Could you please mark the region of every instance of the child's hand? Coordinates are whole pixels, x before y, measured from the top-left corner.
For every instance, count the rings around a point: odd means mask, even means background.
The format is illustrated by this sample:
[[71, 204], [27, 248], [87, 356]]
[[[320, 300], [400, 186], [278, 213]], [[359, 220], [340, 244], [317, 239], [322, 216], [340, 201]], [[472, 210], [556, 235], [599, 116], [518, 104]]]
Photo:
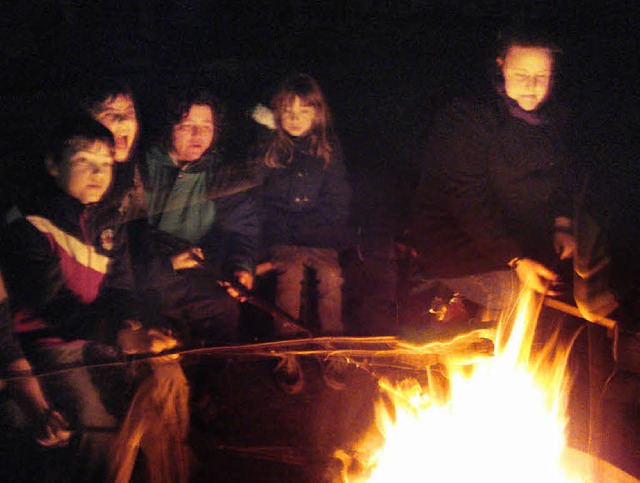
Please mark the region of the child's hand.
[[183, 270], [192, 268], [201, 267], [205, 257], [203, 252], [201, 248], [197, 247], [194, 247], [171, 257], [172, 266], [175, 271]]
[[178, 344], [177, 339], [159, 330], [155, 329], [149, 329], [147, 332], [149, 339], [149, 352], [156, 354], [167, 350], [175, 348]]
[[135, 324], [136, 321], [129, 321], [128, 327], [122, 329], [118, 332], [117, 339], [118, 345], [125, 354], [156, 354], [173, 348], [177, 346], [177, 340], [170, 335], [156, 329], [148, 329], [143, 327], [139, 322]]
[[42, 417], [42, 424], [38, 429], [37, 443], [48, 448], [63, 447], [68, 444], [72, 436], [72, 432], [69, 428], [69, 425], [63, 415], [57, 411], [49, 409]]
[[250, 272], [242, 270], [234, 271], [234, 277], [238, 282], [249, 290], [252, 290], [254, 282], [254, 277]]

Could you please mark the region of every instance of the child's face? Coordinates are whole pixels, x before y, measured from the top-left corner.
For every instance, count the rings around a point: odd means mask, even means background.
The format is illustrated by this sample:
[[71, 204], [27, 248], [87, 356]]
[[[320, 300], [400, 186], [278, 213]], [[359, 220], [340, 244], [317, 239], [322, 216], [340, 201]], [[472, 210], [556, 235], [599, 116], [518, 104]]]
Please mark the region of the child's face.
[[532, 111], [537, 110], [547, 98], [550, 92], [551, 83], [553, 72], [553, 56], [548, 48], [540, 47], [527, 47], [515, 45], [509, 48], [504, 58], [497, 59], [498, 65], [502, 70], [505, 81], [505, 89], [507, 96], [516, 101], [523, 110]]
[[110, 187], [114, 162], [113, 153], [109, 146], [100, 141], [96, 141], [75, 152], [70, 148], [59, 165], [47, 165], [50, 173], [56, 180], [59, 186], [66, 192], [84, 204], [94, 203], [100, 201]]
[[282, 128], [290, 135], [293, 137], [299, 137], [308, 134], [311, 130], [314, 124], [316, 117], [316, 109], [312, 106], [303, 104], [300, 98], [296, 96], [291, 104], [285, 108], [282, 114], [281, 119]]
[[115, 162], [122, 162], [128, 160], [138, 135], [139, 127], [135, 107], [133, 100], [129, 95], [123, 94], [119, 94], [114, 97], [107, 99], [101, 104], [98, 112], [94, 115], [95, 119], [105, 126], [112, 132], [115, 142]]
[[172, 148], [169, 154], [175, 161], [184, 161], [189, 162], [198, 160], [210, 147], [213, 141], [215, 126], [214, 118], [211, 107], [207, 105], [192, 105], [188, 113], [184, 116], [180, 122], [173, 127], [172, 138]]

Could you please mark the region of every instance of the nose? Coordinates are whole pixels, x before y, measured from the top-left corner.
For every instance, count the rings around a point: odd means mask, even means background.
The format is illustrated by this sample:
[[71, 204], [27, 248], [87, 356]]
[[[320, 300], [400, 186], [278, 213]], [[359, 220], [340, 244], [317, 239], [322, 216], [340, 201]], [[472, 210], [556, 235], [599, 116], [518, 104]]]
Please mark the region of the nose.
[[93, 176], [100, 176], [105, 175], [108, 171], [112, 169], [111, 166], [103, 166], [99, 164], [92, 164], [90, 174]]
[[525, 88], [529, 91], [535, 91], [535, 90], [537, 86], [540, 81], [535, 77], [537, 76], [528, 76], [526, 77]]
[[191, 136], [195, 138], [200, 138], [204, 137], [206, 129], [204, 127], [198, 126], [193, 126], [191, 132]]
[[123, 115], [115, 115], [113, 125], [113, 132], [117, 134], [125, 134], [129, 128], [130, 124], [133, 122], [133, 118]]
[[103, 173], [104, 171], [102, 168], [96, 165], [93, 165], [91, 173], [94, 175], [99, 175]]

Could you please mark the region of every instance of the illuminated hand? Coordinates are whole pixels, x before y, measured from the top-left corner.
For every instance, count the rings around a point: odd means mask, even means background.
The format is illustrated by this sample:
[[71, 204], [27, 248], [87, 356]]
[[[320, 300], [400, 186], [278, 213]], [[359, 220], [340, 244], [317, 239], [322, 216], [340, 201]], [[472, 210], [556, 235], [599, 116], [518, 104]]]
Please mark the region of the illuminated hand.
[[202, 249], [198, 247], [194, 247], [171, 257], [172, 266], [175, 271], [194, 268], [202, 266], [202, 261], [204, 261], [204, 255]]
[[177, 346], [177, 341], [174, 337], [156, 329], [150, 329], [144, 328], [138, 321], [128, 321], [128, 327], [122, 329], [118, 332], [117, 339], [118, 345], [125, 354], [157, 354], [166, 350], [171, 349]]
[[[218, 284], [226, 289], [228, 294], [235, 299], [241, 302], [245, 302], [247, 299], [247, 297], [243, 291], [239, 288], [226, 281], [218, 281]], [[239, 285], [243, 286], [248, 290], [252, 289], [254, 281], [254, 277], [250, 272], [246, 271], [239, 270], [239, 271], [234, 272], [234, 276]]]
[[234, 271], [234, 276], [237, 281], [249, 290], [253, 289], [254, 277], [250, 272], [242, 270]]
[[42, 416], [42, 424], [38, 429], [37, 441], [41, 446], [50, 448], [67, 446], [72, 435], [72, 431], [69, 430], [69, 425], [63, 415], [57, 411], [49, 409]]
[[539, 262], [529, 258], [524, 258], [519, 260], [515, 270], [519, 279], [524, 286], [533, 290], [539, 293], [544, 293], [553, 296], [560, 294], [551, 289], [550, 285], [558, 280], [558, 275]]
[[177, 346], [177, 341], [174, 337], [156, 329], [148, 329], [147, 334], [149, 338], [149, 352], [156, 354], [173, 348]]
[[553, 244], [555, 252], [559, 255], [561, 260], [573, 258], [576, 248], [576, 241], [574, 236], [568, 233], [564, 232], [555, 232], [553, 238]]

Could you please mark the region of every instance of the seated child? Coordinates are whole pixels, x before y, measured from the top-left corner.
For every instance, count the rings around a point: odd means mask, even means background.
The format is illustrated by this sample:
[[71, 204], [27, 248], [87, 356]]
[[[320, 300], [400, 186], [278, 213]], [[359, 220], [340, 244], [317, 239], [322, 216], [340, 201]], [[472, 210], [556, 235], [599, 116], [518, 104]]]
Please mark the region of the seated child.
[[127, 246], [117, 207], [103, 200], [111, 184], [114, 159], [114, 139], [108, 129], [89, 117], [66, 119], [55, 131], [44, 163], [52, 184], [12, 213], [20, 215], [10, 220], [4, 234], [1, 252], [3, 268], [10, 296], [14, 328], [32, 364], [41, 371], [80, 366], [47, 379], [51, 386], [49, 393], [68, 417], [72, 428], [81, 428], [78, 453], [81, 470], [77, 477], [81, 479], [98, 478], [105, 470], [109, 448], [118, 420], [104, 404], [94, 376], [84, 365], [89, 361], [111, 362], [121, 360], [122, 354], [157, 353], [176, 345], [176, 340], [157, 329], [145, 329], [134, 311]]
[[275, 123], [262, 157], [265, 168], [265, 175], [262, 191], [262, 221], [264, 242], [277, 273], [276, 303], [296, 319], [300, 318], [302, 284], [307, 268], [315, 270], [318, 281], [318, 314], [321, 332], [325, 335], [341, 335], [345, 332], [342, 317], [342, 271], [339, 260], [339, 250], [346, 247], [350, 237], [348, 222], [351, 192], [339, 142], [333, 131], [328, 105], [317, 82], [307, 74], [295, 74], [285, 81], [272, 101]]

